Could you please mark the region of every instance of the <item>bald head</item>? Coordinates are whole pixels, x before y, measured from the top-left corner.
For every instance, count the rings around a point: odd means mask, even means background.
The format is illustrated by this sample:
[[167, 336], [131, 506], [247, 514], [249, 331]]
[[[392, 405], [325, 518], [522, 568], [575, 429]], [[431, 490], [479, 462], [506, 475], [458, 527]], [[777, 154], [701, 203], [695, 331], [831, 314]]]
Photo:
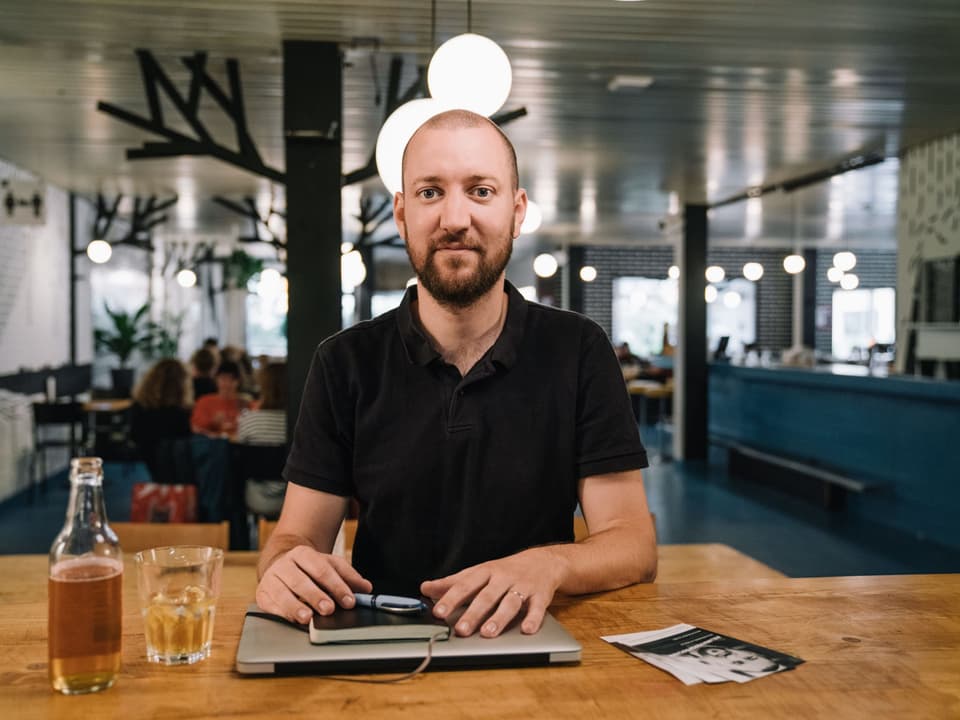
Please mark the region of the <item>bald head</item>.
[[402, 160], [402, 177], [405, 177], [407, 154], [409, 148], [420, 135], [430, 130], [448, 130], [470, 129], [488, 127], [495, 131], [502, 141], [511, 171], [512, 189], [514, 193], [519, 187], [519, 179], [516, 152], [511, 142], [499, 127], [486, 117], [470, 111], [461, 109], [454, 109], [435, 115], [422, 124], [413, 134], [404, 149]]

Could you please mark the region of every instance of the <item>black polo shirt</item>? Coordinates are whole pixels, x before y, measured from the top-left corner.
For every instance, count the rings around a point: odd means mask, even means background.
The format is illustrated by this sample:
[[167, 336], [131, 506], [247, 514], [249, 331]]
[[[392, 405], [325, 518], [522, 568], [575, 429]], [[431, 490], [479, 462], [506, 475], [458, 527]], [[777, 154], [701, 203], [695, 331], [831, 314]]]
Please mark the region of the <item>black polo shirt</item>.
[[527, 302], [509, 282], [505, 285], [509, 298], [505, 326], [496, 342], [464, 378], [431, 347], [410, 311], [418, 290], [412, 285], [398, 308], [329, 337], [317, 349], [304, 390], [298, 422], [284, 476], [290, 482], [342, 496], [356, 496], [361, 509], [352, 562], [379, 592], [418, 594], [420, 583], [533, 546], [573, 540], [572, 522], [579, 478], [646, 467], [647, 462], [617, 359], [608, 338], [597, 324], [581, 315]]

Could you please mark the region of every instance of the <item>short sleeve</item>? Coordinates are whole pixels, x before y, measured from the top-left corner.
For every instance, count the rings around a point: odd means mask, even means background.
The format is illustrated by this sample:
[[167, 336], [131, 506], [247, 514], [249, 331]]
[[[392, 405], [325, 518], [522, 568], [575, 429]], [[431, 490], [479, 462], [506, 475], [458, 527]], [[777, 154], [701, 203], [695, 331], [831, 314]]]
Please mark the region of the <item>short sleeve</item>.
[[341, 496], [353, 496], [351, 413], [346, 384], [336, 380], [330, 360], [325, 355], [322, 344], [314, 356], [304, 389], [290, 453], [283, 475], [284, 479], [295, 484]]
[[589, 321], [584, 331], [579, 369], [577, 407], [577, 461], [578, 477], [583, 478], [595, 475], [639, 469], [648, 466], [647, 456], [640, 437], [638, 427], [620, 367], [611, 344], [600, 327]]

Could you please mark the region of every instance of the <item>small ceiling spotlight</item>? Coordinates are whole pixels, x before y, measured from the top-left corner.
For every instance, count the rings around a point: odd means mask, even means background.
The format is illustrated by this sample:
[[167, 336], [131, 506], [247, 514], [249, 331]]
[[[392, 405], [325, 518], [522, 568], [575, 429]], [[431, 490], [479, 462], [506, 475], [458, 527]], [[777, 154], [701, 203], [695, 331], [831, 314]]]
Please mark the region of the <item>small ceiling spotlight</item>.
[[592, 282], [596, 279], [597, 275], [597, 271], [595, 267], [587, 265], [582, 267], [579, 272], [580, 279], [586, 282]]

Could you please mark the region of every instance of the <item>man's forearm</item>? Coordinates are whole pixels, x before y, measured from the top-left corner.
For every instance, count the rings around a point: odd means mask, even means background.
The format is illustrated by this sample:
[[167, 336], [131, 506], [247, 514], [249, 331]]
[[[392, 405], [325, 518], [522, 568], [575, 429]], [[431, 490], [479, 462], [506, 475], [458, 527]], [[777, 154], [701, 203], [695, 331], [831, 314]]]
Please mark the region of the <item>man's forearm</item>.
[[652, 582], [656, 576], [657, 568], [656, 542], [650, 531], [642, 527], [632, 525], [612, 528], [593, 534], [581, 542], [548, 546], [534, 549], [546, 554], [560, 569], [560, 583], [556, 591], [564, 594], [575, 595], [610, 590], [642, 582]]

